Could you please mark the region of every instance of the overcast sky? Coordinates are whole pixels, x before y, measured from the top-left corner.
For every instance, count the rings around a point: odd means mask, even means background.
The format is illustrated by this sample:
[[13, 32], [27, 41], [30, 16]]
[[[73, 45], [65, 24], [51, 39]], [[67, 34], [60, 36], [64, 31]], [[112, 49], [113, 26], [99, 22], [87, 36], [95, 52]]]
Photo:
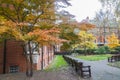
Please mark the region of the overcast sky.
[[65, 10], [67, 10], [72, 14], [76, 16], [76, 20], [80, 22], [82, 20], [86, 18], [87, 16], [91, 19], [95, 16], [95, 12], [99, 10], [101, 7], [101, 5], [99, 1], [97, 0], [72, 0], [69, 2], [73, 5], [69, 7]]

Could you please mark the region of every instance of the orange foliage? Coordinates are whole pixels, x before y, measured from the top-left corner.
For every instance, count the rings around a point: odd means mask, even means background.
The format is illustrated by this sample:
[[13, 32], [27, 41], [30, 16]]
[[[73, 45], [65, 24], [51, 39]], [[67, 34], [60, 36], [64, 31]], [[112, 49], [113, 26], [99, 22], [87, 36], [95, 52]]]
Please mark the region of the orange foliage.
[[37, 39], [35, 40], [41, 43], [48, 42], [55, 42], [56, 43], [65, 42], [67, 41], [63, 39], [59, 39], [59, 38], [53, 34], [56, 34], [60, 32], [60, 31], [54, 28], [53, 28], [49, 30], [43, 30], [37, 29], [33, 30], [33, 32], [28, 33], [28, 36], [35, 36], [33, 37]]
[[[11, 40], [13, 38], [17, 40], [27, 41], [31, 40], [29, 41], [33, 41], [37, 42], [42, 43], [42, 44], [47, 42], [48, 43], [52, 43], [50, 42], [54, 43], [52, 42], [57, 43], [66, 42], [66, 40], [62, 39], [59, 38], [58, 35], [60, 33], [60, 29], [52, 27], [54, 28], [50, 29], [40, 29], [39, 27], [37, 28], [32, 28], [34, 29], [28, 32], [21, 31], [23, 27], [23, 26], [27, 26], [30, 27], [25, 23], [16, 23], [18, 22], [15, 23], [11, 21], [5, 21], [3, 26], [0, 27], [0, 35], [8, 34], [10, 38], [11, 35]], [[25, 33], [27, 34], [24, 34]]]

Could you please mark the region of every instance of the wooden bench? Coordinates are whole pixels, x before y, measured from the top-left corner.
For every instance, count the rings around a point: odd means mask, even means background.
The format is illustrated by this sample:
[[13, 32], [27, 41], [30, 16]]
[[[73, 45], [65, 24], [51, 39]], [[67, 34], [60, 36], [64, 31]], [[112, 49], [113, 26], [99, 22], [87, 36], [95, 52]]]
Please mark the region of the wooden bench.
[[88, 66], [84, 65], [83, 66], [83, 62], [76, 61], [75, 66], [75, 71], [82, 77], [91, 77], [91, 66], [87, 65]]
[[108, 62], [113, 62], [120, 61], [120, 54], [116, 54], [110, 57], [108, 57]]
[[89, 66], [84, 66], [82, 61], [81, 63], [80, 61], [73, 58], [68, 57], [65, 56], [63, 57], [67, 59], [64, 59], [69, 61], [65, 61], [69, 63], [67, 64], [70, 64], [80, 76], [84, 78], [85, 77], [91, 77], [91, 67]]

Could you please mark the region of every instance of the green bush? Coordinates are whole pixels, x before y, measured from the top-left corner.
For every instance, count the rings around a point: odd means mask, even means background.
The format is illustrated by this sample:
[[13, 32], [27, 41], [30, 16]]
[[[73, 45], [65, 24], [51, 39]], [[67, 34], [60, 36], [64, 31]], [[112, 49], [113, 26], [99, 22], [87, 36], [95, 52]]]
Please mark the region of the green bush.
[[[78, 49], [80, 50], [74, 50], [70, 52], [73, 54], [85, 54], [85, 51], [82, 49]], [[97, 49], [87, 49], [86, 52], [86, 54], [94, 54], [94, 51]]]
[[120, 53], [120, 46], [116, 47], [112, 49], [111, 50], [111, 54], [113, 54]]
[[105, 54], [110, 53], [110, 48], [107, 46], [100, 46], [102, 47], [98, 47], [94, 52], [96, 54]]
[[120, 46], [116, 47], [115, 46], [115, 51], [116, 49], [119, 53], [120, 51]]
[[84, 50], [73, 50], [72, 53], [74, 53], [83, 54], [84, 52]]
[[87, 54], [94, 54], [94, 53], [96, 49], [87, 49]]

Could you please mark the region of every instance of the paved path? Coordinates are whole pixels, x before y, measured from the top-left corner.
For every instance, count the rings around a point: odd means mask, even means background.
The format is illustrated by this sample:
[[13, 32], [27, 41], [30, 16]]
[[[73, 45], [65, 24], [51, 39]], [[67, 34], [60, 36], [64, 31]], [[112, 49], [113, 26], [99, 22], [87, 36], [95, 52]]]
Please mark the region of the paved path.
[[91, 65], [92, 78], [89, 80], [120, 80], [120, 69], [118, 68], [112, 67], [108, 65], [106, 64], [108, 64], [107, 60], [95, 61], [87, 61], [81, 60], [85, 63], [83, 64]]
[[[34, 72], [34, 74], [33, 78], [29, 79], [26, 78], [25, 73], [8, 74], [2, 75], [4, 74], [0, 74], [0, 80], [120, 80], [120, 69], [118, 68], [113, 67], [106, 65], [108, 64], [107, 60], [97, 61], [86, 61], [82, 60], [84, 63], [84, 65], [91, 65], [92, 78], [88, 78], [84, 79], [80, 78], [75, 72], [75, 71], [68, 67], [69, 68], [62, 68], [62, 69], [57, 71], [49, 72], [40, 71]], [[78, 60], [80, 60], [79, 58]]]

